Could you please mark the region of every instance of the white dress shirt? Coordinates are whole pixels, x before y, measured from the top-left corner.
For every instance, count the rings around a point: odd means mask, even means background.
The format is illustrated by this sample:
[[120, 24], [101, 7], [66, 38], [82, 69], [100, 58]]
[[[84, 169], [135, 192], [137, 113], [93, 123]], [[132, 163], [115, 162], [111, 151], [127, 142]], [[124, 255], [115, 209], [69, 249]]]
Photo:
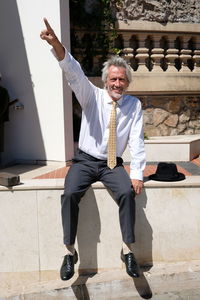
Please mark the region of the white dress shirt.
[[[107, 159], [107, 148], [109, 132], [109, 121], [112, 104], [112, 100], [106, 89], [102, 89], [97, 87], [90, 82], [83, 72], [79, 63], [74, 59], [70, 53], [66, 50], [64, 59], [58, 63], [64, 72], [67, 80], [71, 88], [74, 92], [82, 108], [82, 117], [79, 141], [79, 148], [83, 151], [99, 159]], [[143, 180], [143, 171], [145, 167], [145, 156], [143, 134], [143, 122], [141, 106], [141, 102], [137, 98], [130, 95], [123, 95], [117, 102], [117, 147], [116, 152], [118, 157], [121, 157], [128, 143], [131, 155], [130, 174], [130, 179], [136, 179]]]

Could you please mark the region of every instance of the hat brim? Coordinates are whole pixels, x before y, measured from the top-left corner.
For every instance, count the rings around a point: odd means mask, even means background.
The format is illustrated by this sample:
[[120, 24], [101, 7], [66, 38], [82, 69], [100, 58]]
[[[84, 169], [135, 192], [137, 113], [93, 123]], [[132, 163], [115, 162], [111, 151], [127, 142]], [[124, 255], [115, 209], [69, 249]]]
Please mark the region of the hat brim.
[[182, 173], [179, 172], [176, 174], [177, 175], [170, 178], [164, 178], [160, 176], [157, 174], [153, 174], [149, 176], [149, 178], [150, 180], [161, 181], [171, 182], [176, 181], [180, 181], [185, 179], [185, 175]]

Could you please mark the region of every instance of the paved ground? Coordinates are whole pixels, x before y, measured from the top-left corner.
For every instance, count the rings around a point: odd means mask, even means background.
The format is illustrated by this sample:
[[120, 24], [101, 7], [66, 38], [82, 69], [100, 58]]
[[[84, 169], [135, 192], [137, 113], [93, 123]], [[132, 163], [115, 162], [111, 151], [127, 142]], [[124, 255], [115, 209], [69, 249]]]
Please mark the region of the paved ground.
[[[17, 164], [19, 165], [14, 165], [9, 167], [0, 169], [0, 172], [8, 172], [19, 175], [22, 180], [25, 179], [47, 179], [64, 178], [67, 173], [69, 169], [69, 166], [60, 167], [59, 165], [49, 165], [45, 166], [39, 165], [22, 165]], [[200, 175], [200, 157], [197, 158], [192, 160], [193, 161], [185, 162], [173, 162], [177, 165], [178, 171], [186, 175], [187, 176], [196, 176]], [[156, 169], [159, 162], [147, 162], [147, 164], [144, 173], [144, 177], [147, 177], [152, 174], [156, 172]], [[129, 163], [125, 161], [125, 167], [127, 171], [128, 173], [129, 171]]]
[[163, 300], [200, 300], [200, 289], [199, 285], [200, 279], [200, 261], [195, 261], [191, 262], [185, 262], [173, 263], [157, 264], [150, 268], [145, 266], [141, 270], [141, 278], [133, 279], [127, 275], [125, 269], [105, 272], [103, 271], [94, 274], [84, 274], [80, 275], [76, 272], [73, 278], [66, 282], [59, 280], [42, 281], [25, 288], [22, 293], [16, 290], [6, 297], [0, 297], [0, 300], [67, 300], [138, 300], [142, 299]]

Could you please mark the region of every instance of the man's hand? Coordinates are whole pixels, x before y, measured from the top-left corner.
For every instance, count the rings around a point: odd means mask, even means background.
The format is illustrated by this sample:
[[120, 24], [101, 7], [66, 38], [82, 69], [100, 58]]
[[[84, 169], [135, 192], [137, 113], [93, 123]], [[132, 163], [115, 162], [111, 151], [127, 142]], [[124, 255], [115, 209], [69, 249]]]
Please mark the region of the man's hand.
[[143, 181], [135, 179], [131, 179], [132, 185], [137, 196], [138, 195], [142, 192], [143, 185]]
[[46, 18], [44, 18], [44, 22], [46, 26], [46, 29], [43, 30], [40, 35], [41, 39], [46, 40], [49, 44], [53, 46], [53, 44], [55, 44], [58, 40], [53, 30], [48, 22]]
[[54, 31], [50, 25], [46, 18], [44, 18], [44, 22], [46, 27], [47, 28], [42, 31], [41, 31], [40, 35], [41, 39], [46, 40], [54, 49], [57, 56], [58, 60], [60, 60], [64, 59], [65, 54], [65, 50], [63, 46], [55, 34]]

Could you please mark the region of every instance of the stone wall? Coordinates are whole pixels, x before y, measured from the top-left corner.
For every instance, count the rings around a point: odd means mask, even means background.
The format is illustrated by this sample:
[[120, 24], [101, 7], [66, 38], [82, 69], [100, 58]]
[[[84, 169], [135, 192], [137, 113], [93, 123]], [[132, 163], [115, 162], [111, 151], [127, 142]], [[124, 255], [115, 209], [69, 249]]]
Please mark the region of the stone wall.
[[161, 136], [187, 134], [200, 134], [200, 96], [187, 96], [183, 95], [169, 96], [155, 96], [152, 95], [148, 96], [139, 96], [143, 106], [144, 118], [144, 131], [147, 136]]
[[136, 1], [128, 0], [123, 0], [123, 7], [118, 10], [117, 17], [120, 20], [140, 20], [159, 22], [159, 23], [176, 22], [200, 23], [200, 0], [183, 0], [179, 1], [175, 0], [158, 0], [160, 1], [154, 0], [134, 0]]

